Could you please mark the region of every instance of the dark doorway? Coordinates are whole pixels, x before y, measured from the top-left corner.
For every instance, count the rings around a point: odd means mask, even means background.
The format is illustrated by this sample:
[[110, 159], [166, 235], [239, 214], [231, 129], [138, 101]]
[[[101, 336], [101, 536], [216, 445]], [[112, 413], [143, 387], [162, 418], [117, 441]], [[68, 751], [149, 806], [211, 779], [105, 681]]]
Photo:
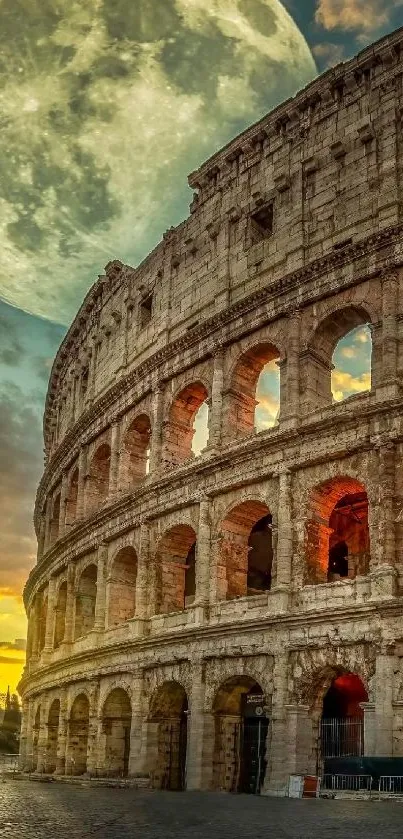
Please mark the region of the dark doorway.
[[368, 701], [368, 696], [365, 688], [360, 678], [356, 674], [346, 673], [334, 678], [323, 700], [323, 709], [321, 721], [321, 758], [359, 756], [363, 754], [364, 741], [363, 722], [363, 711], [360, 703]]

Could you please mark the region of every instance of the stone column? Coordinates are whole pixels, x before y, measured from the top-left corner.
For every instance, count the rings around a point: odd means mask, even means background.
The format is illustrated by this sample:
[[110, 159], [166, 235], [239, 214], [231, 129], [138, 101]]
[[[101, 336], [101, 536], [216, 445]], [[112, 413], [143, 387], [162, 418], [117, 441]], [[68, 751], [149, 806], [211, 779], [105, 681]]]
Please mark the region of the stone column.
[[150, 474], [156, 473], [161, 463], [162, 439], [163, 416], [164, 402], [164, 395], [165, 389], [163, 383], [159, 383], [153, 392], [152, 407], [152, 431], [151, 440], [150, 463]]
[[397, 371], [397, 320], [398, 296], [398, 275], [394, 272], [386, 272], [382, 280], [382, 323], [381, 327], [382, 357], [382, 374], [381, 381], [377, 390], [377, 398], [383, 400], [391, 397], [395, 395]]
[[69, 564], [67, 571], [67, 582], [66, 603], [65, 622], [64, 643], [71, 644], [74, 638], [74, 628], [75, 606], [75, 565]]
[[208, 447], [211, 449], [218, 449], [221, 444], [222, 420], [224, 373], [223, 367], [224, 355], [222, 347], [218, 347], [214, 354], [214, 363], [212, 387], [211, 400], [211, 413], [209, 419], [209, 434]]
[[382, 652], [376, 656], [375, 685], [375, 750], [374, 754], [378, 756], [393, 756], [393, 703], [394, 671], [397, 660], [394, 655]]
[[56, 577], [50, 577], [48, 585], [48, 598], [46, 618], [45, 641], [43, 652], [45, 654], [50, 654], [53, 649], [55, 623], [56, 591]]
[[133, 676], [132, 683], [132, 694], [131, 698], [132, 712], [130, 739], [129, 776], [132, 776], [145, 774], [144, 765], [144, 756], [142, 753], [142, 734], [144, 722], [143, 717], [143, 677], [141, 673]]
[[103, 632], [105, 629], [106, 595], [106, 577], [108, 554], [108, 547], [106, 543], [101, 543], [98, 548], [97, 555], [97, 587], [95, 611], [94, 629], [99, 632]]
[[309, 715], [309, 707], [301, 705], [285, 705], [284, 708], [286, 715], [284, 750], [285, 762], [288, 766], [288, 770], [287, 775], [292, 774], [296, 774], [303, 775], [312, 773], [315, 769], [312, 764], [313, 744], [313, 730], [312, 721]]
[[[293, 541], [292, 506], [292, 475], [289, 470], [285, 469], [280, 472], [279, 477], [278, 505], [277, 518], [277, 536], [276, 565], [275, 588], [285, 591], [287, 597], [290, 588], [292, 571]], [[284, 605], [286, 608], [286, 601]]]
[[286, 388], [281, 388], [283, 396], [285, 390], [286, 405], [280, 404], [280, 419], [294, 420], [298, 420], [300, 416], [300, 366], [299, 362], [300, 356], [300, 334], [301, 312], [297, 310], [290, 315], [288, 323], [287, 353], [286, 374]]
[[395, 565], [395, 517], [394, 508], [395, 486], [395, 444], [391, 441], [374, 448], [371, 454], [371, 471], [373, 478], [368, 488], [369, 510], [370, 545], [371, 597], [376, 600], [391, 597], [395, 594], [397, 577]]
[[120, 454], [120, 426], [119, 422], [112, 423], [111, 432], [111, 455], [110, 462], [109, 481], [108, 494], [109, 498], [113, 498], [117, 491], [118, 487], [119, 462]]
[[376, 753], [376, 736], [375, 713], [375, 703], [371, 702], [359, 703], [364, 713], [364, 756], [374, 756]]
[[38, 593], [36, 593], [31, 611], [33, 624], [32, 629], [32, 653], [31, 657], [34, 661], [39, 657], [39, 631], [40, 609], [40, 599]]
[[28, 738], [29, 714], [29, 703], [27, 700], [23, 700], [22, 705], [22, 710], [20, 734], [19, 749], [19, 771], [25, 771], [27, 766], [28, 746], [29, 741]]
[[59, 538], [63, 536], [65, 532], [66, 505], [67, 497], [67, 473], [63, 471], [62, 476], [62, 480], [60, 502], [59, 523], [58, 530]]
[[200, 620], [203, 620], [204, 610], [209, 602], [210, 576], [210, 558], [211, 554], [210, 531], [210, 501], [206, 498], [201, 498], [199, 506], [199, 519], [197, 540], [196, 547], [196, 590], [195, 605], [201, 607]]
[[87, 757], [87, 775], [97, 776], [99, 767], [98, 765], [99, 731], [100, 714], [99, 703], [99, 686], [98, 684], [93, 687], [91, 692], [89, 706], [89, 723], [88, 734]]
[[48, 729], [47, 720], [48, 722], [49, 704], [48, 699], [43, 696], [41, 700], [40, 721], [40, 725], [38, 737], [38, 759], [36, 772], [43, 773], [46, 771], [46, 764], [47, 756], [46, 751], [47, 745]]
[[138, 564], [136, 584], [136, 602], [135, 617], [143, 621], [148, 617], [148, 605], [150, 597], [149, 584], [150, 584], [149, 563], [149, 526], [147, 522], [143, 522], [140, 527], [140, 546], [138, 560]]
[[206, 740], [204, 704], [205, 698], [205, 675], [202, 661], [196, 661], [192, 666], [192, 683], [189, 706], [186, 769], [186, 789], [190, 790], [197, 789], [205, 789], [207, 781], [203, 757], [205, 752], [210, 753]]
[[46, 522], [43, 513], [40, 516], [39, 530], [38, 545], [38, 549], [37, 554], [39, 559], [41, 558], [44, 552], [45, 548]]
[[85, 516], [85, 489], [86, 483], [87, 461], [87, 450], [86, 446], [82, 446], [80, 449], [78, 461], [78, 482], [77, 493], [76, 516], [77, 521], [82, 520]]
[[63, 689], [60, 698], [60, 705], [59, 722], [57, 748], [56, 761], [56, 766], [55, 775], [64, 775], [66, 770], [66, 754], [68, 730], [67, 705], [67, 693], [65, 689]]
[[287, 730], [288, 717], [286, 711], [286, 706], [288, 690], [288, 653], [284, 652], [276, 655], [274, 664], [273, 681], [272, 709], [270, 718], [269, 745], [267, 751], [268, 764], [263, 786], [263, 794], [281, 796], [286, 794], [289, 772], [287, 749], [289, 745]]

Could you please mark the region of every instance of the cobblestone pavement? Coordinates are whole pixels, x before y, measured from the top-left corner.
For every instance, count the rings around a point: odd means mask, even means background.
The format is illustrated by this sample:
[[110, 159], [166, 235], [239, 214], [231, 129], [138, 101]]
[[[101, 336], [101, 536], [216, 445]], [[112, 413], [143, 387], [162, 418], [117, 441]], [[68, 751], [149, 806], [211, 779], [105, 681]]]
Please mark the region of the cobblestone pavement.
[[266, 839], [376, 839], [401, 839], [403, 832], [403, 803], [385, 802], [305, 800], [301, 801], [208, 793], [183, 793], [143, 792], [127, 789], [93, 788], [50, 783], [9, 780], [0, 783], [0, 836], [9, 839], [75, 839], [172, 839]]

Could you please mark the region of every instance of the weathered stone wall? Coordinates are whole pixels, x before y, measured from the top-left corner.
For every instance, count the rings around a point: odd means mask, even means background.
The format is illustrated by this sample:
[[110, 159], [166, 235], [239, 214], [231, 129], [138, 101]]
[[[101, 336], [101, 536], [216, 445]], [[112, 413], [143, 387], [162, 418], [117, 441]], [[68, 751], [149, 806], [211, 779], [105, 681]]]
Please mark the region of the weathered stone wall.
[[[317, 771], [319, 721], [324, 694], [339, 673], [358, 674], [365, 688], [365, 749], [374, 754], [403, 754], [402, 538], [403, 354], [402, 84], [401, 31], [330, 72], [229, 144], [189, 178], [196, 192], [187, 221], [171, 231], [137, 270], [112, 261], [87, 297], [54, 362], [45, 415], [46, 468], [37, 495], [38, 562], [26, 584], [25, 601], [29, 618], [27, 666], [20, 687], [24, 705], [21, 765], [48, 772], [148, 775], [155, 785], [182, 785], [185, 747], [187, 787], [232, 788], [237, 768], [231, 757], [239, 726], [242, 695], [258, 687], [264, 694], [270, 718], [264, 790], [283, 792], [289, 772]], [[370, 324], [373, 345], [371, 390], [334, 404], [331, 392], [332, 354], [338, 340], [355, 327]], [[365, 534], [346, 536], [354, 560], [342, 580], [328, 576], [327, 559], [340, 501], [358, 497], [365, 514]], [[265, 363], [277, 359], [280, 367], [280, 412], [274, 427], [258, 433], [253, 428], [257, 378]], [[251, 530], [266, 515], [271, 529], [269, 581], [258, 593], [248, 581]], [[206, 400], [209, 408], [209, 443], [197, 458], [191, 450], [195, 411]]]

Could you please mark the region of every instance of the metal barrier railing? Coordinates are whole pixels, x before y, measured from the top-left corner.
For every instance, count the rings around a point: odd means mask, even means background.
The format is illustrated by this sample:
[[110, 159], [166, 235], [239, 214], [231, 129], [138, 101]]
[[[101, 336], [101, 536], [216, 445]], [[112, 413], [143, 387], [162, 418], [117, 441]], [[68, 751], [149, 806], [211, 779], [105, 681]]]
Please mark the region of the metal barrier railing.
[[379, 793], [396, 794], [403, 794], [403, 776], [381, 776], [379, 779]]
[[321, 777], [320, 790], [329, 791], [341, 791], [364, 792], [371, 792], [373, 781], [372, 776], [368, 775], [344, 775], [340, 774], [336, 775], [330, 775], [328, 774]]

